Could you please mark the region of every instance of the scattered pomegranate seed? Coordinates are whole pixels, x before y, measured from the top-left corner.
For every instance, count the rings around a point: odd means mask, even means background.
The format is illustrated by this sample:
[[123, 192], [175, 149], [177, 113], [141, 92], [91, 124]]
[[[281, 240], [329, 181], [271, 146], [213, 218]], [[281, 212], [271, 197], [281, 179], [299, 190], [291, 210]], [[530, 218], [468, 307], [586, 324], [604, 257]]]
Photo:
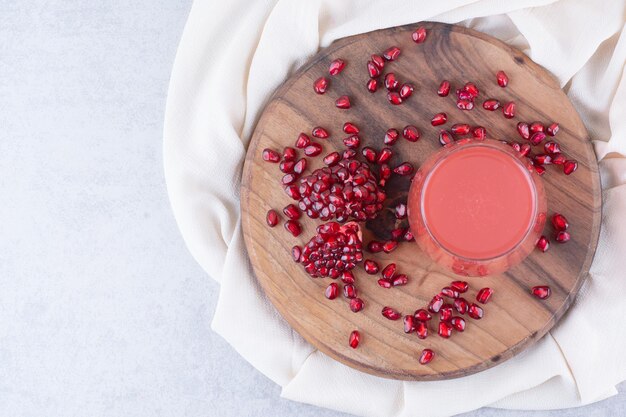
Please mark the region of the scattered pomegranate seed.
[[324, 139], [329, 137], [329, 134], [327, 130], [323, 128], [318, 126], [318, 127], [313, 128], [312, 132], [312, 136], [318, 138]]
[[367, 246], [367, 250], [372, 253], [377, 253], [383, 251], [383, 242], [375, 241], [370, 241]]
[[311, 141], [309, 137], [309, 136], [302, 132], [303, 133], [300, 133], [296, 141], [295, 146], [296, 148], [303, 149], [308, 146], [310, 145]]
[[311, 143], [310, 145], [303, 149], [306, 156], [308, 156], [312, 157], [320, 155], [323, 149], [321, 144], [316, 143]]
[[544, 144], [544, 149], [546, 153], [553, 154], [559, 154], [561, 151], [559, 144], [553, 141], [549, 141]]
[[295, 165], [295, 162], [293, 161], [283, 161], [279, 164], [279, 168], [281, 172], [286, 173], [292, 173]]
[[349, 97], [345, 95], [343, 95], [338, 98], [335, 103], [336, 107], [342, 109], [348, 109], [351, 107], [351, 103]]
[[355, 278], [353, 273], [350, 271], [343, 271], [341, 275], [341, 279], [344, 284], [352, 284], [355, 282]]
[[397, 174], [403, 176], [409, 175], [413, 173], [413, 167], [410, 163], [406, 162], [398, 166], [392, 171]]
[[399, 83], [394, 73], [390, 72], [385, 75], [384, 80], [384, 84], [386, 88], [390, 91], [395, 91], [398, 87]]
[[396, 228], [391, 230], [391, 236], [392, 240], [397, 242], [401, 240], [405, 232], [405, 229], [403, 228]]
[[469, 124], [454, 124], [451, 128], [451, 132], [456, 135], [465, 135], [469, 133], [471, 128]]
[[546, 169], [543, 165], [534, 165], [534, 169], [539, 176], [545, 175]]
[[343, 132], [349, 134], [356, 134], [360, 133], [360, 131], [358, 127], [354, 124], [350, 122], [346, 122], [343, 126]]
[[545, 131], [545, 127], [542, 123], [538, 122], [533, 122], [529, 127], [531, 133], [543, 132]]
[[368, 75], [369, 73], [370, 78], [374, 78], [378, 77], [381, 73], [381, 69], [373, 62], [372, 61], [368, 61], [366, 65], [367, 65]]
[[383, 54], [384, 59], [388, 61], [392, 61], [396, 60], [399, 56], [401, 52], [401, 51], [398, 47], [394, 46], [389, 48], [388, 48]]
[[394, 320], [394, 321], [399, 319], [403, 316], [398, 312], [390, 307], [387, 306], [382, 308], [382, 315], [386, 318], [390, 320]]
[[390, 240], [390, 241], [385, 242], [383, 245], [383, 252], [388, 253], [390, 253], [397, 248], [398, 244], [398, 242]]
[[343, 294], [345, 298], [347, 298], [351, 299], [356, 297], [357, 296], [357, 292], [356, 287], [352, 284], [345, 284], [343, 290]]
[[329, 83], [328, 79], [324, 77], [319, 77], [314, 83], [314, 91], [318, 94], [324, 94], [326, 91], [328, 87]]
[[358, 298], [352, 298], [349, 303], [351, 311], [356, 312], [354, 313], [361, 311], [364, 307], [364, 303], [362, 299]]
[[300, 218], [301, 217], [301, 213], [299, 209], [293, 204], [289, 204], [283, 209], [283, 213], [290, 219], [296, 220]]
[[432, 126], [437, 126], [445, 124], [447, 121], [447, 117], [446, 113], [438, 113], [432, 118], [431, 123]]
[[267, 213], [266, 217], [266, 221], [269, 226], [272, 227], [276, 226], [278, 224], [279, 218], [278, 214], [274, 209], [270, 209]]
[[353, 148], [357, 148], [360, 144], [360, 137], [357, 135], [352, 135], [348, 137], [343, 139], [343, 142], [346, 147]]
[[450, 91], [450, 82], [446, 80], [443, 80], [440, 85], [438, 89], [437, 94], [441, 97], [447, 97]]
[[570, 240], [570, 235], [568, 232], [564, 231], [560, 231], [556, 234], [555, 239], [556, 241], [560, 243], [565, 243]]
[[489, 99], [483, 102], [483, 108], [490, 111], [494, 111], [498, 109], [500, 106], [500, 102], [497, 100], [493, 99]]
[[465, 330], [466, 324], [465, 320], [460, 317], [456, 316], [451, 318], [450, 322], [456, 331], [462, 332]]
[[533, 160], [536, 165], [547, 165], [551, 164], [552, 159], [550, 155], [544, 154], [538, 154], [534, 156]]
[[522, 144], [521, 143], [520, 150], [521, 151], [519, 151], [522, 156], [527, 156], [530, 154], [531, 148], [530, 144], [526, 143]]
[[338, 296], [339, 292], [339, 288], [338, 284], [334, 283], [330, 283], [332, 284], [329, 284], [325, 291], [325, 295], [328, 299], [332, 300], [336, 298]]
[[551, 220], [553, 226], [556, 231], [564, 231], [568, 229], [569, 225], [568, 221], [567, 220], [563, 215], [558, 213], [554, 213]]
[[549, 248], [549, 241], [545, 236], [541, 236], [537, 242], [536, 246], [540, 251], [545, 253]]
[[503, 114], [505, 118], [510, 119], [514, 117], [515, 116], [516, 106], [514, 102], [508, 102], [503, 108]]
[[439, 136], [439, 143], [443, 146], [445, 146], [455, 141], [454, 140], [454, 139], [450, 133], [446, 130], [441, 130]]
[[338, 74], [344, 69], [346, 64], [345, 63], [342, 59], [335, 59], [330, 63], [329, 70], [329, 75], [334, 76]]
[[469, 304], [465, 298], [461, 297], [454, 300], [454, 306], [457, 311], [461, 314], [465, 314], [468, 310]]
[[451, 336], [453, 327], [452, 326], [449, 322], [445, 321], [440, 321], [439, 323], [438, 330], [438, 335], [444, 338], [448, 338]]
[[451, 288], [456, 291], [460, 293], [464, 293], [468, 290], [469, 286], [469, 284], [465, 281], [453, 281], [450, 285]]
[[409, 242], [410, 241], [414, 241], [414, 237], [413, 233], [409, 230], [408, 229], [405, 233], [404, 237], [403, 237], [405, 241]]
[[435, 356], [435, 353], [430, 349], [424, 349], [421, 354], [419, 359], [419, 363], [423, 365], [425, 365], [431, 362]]
[[286, 194], [293, 199], [296, 200], [300, 199], [300, 194], [297, 186], [295, 185], [289, 185], [284, 188]]
[[393, 278], [392, 283], [393, 286], [403, 286], [407, 284], [408, 282], [408, 276], [404, 274], [398, 274], [397, 276]]
[[423, 27], [418, 27], [411, 35], [414, 42], [419, 44], [424, 42], [425, 41], [427, 36], [427, 32], [425, 28]]
[[530, 129], [528, 124], [524, 122], [519, 122], [517, 125], [517, 130], [520, 136], [525, 139], [528, 140], [530, 137]]
[[385, 163], [384, 163], [380, 165], [379, 170], [379, 178], [380, 176], [379, 184], [383, 187], [386, 181], [386, 180], [390, 178], [392, 173], [392, 171], [389, 165]]
[[538, 298], [543, 300], [549, 298], [551, 294], [551, 288], [548, 286], [543, 285], [545, 286], [536, 286], [532, 287], [531, 292], [534, 296]]
[[459, 297], [459, 293], [455, 290], [449, 287], [443, 287], [440, 293], [447, 297], [452, 298], [457, 298]]
[[296, 263], [300, 262], [300, 258], [302, 253], [302, 250], [300, 246], [296, 245], [292, 247], [292, 257], [295, 263], [296, 261]]
[[477, 320], [482, 318], [484, 313], [482, 308], [479, 306], [473, 303], [471, 303], [468, 308], [468, 312], [467, 312], [470, 317]]
[[296, 157], [296, 151], [294, 148], [290, 147], [285, 147], [283, 151], [283, 160], [286, 161], [294, 161]]
[[443, 305], [444, 304], [444, 300], [441, 296], [437, 295], [435, 295], [431, 301], [428, 306], [428, 310], [432, 313], [438, 313]]
[[384, 288], [388, 289], [392, 287], [392, 282], [388, 280], [382, 279], [382, 278], [378, 280], [378, 285]]
[[406, 218], [407, 214], [407, 208], [406, 204], [402, 203], [396, 205], [395, 210], [394, 208], [396, 218], [398, 219], [402, 219]]
[[387, 98], [390, 103], [394, 105], [398, 105], [402, 103], [403, 100], [402, 99], [398, 92], [393, 91], [389, 91], [387, 94]]
[[298, 174], [302, 174], [306, 168], [307, 164], [307, 160], [304, 158], [302, 158], [296, 162], [293, 168], [294, 173]]
[[395, 263], [390, 263], [390, 264], [386, 266], [383, 270], [381, 274], [385, 280], [390, 280], [394, 277], [396, 270], [397, 267]]
[[300, 223], [294, 220], [289, 220], [285, 222], [284, 226], [287, 231], [288, 231], [295, 237], [299, 236], [301, 233], [301, 227]]
[[384, 67], [385, 63], [384, 59], [379, 55], [375, 54], [372, 54], [371, 57], [371, 61], [382, 71]]
[[473, 101], [467, 100], [458, 100], [456, 106], [457, 104], [457, 108], [461, 110], [471, 110], [474, 108], [474, 104]]
[[384, 143], [388, 145], [392, 145], [396, 142], [399, 137], [399, 133], [397, 129], [391, 128], [386, 131], [386, 133], [384, 139]]
[[504, 88], [505, 87], [508, 85], [509, 79], [505, 72], [503, 71], [498, 71], [496, 75], [496, 79], [499, 86]]
[[404, 332], [407, 333], [411, 333], [415, 330], [414, 317], [410, 315], [407, 315], [403, 317], [403, 322]]
[[546, 133], [550, 136], [554, 136], [558, 133], [559, 129], [559, 124], [557, 123], [553, 123], [546, 128]]
[[449, 304], [444, 304], [440, 310], [440, 319], [443, 321], [447, 321], [451, 319], [453, 314], [453, 307]]
[[472, 98], [474, 98], [478, 97], [479, 93], [479, 91], [475, 84], [471, 82], [467, 82], [463, 88], [467, 93], [469, 93]]
[[350, 335], [349, 340], [349, 344], [351, 348], [355, 349], [358, 347], [360, 340], [360, 335], [359, 331], [355, 330], [353, 330]]
[[546, 137], [545, 133], [541, 132], [536, 132], [531, 135], [530, 140], [531, 144], [537, 146], [535, 145], [539, 145]]
[[415, 142], [419, 140], [420, 138], [420, 133], [418, 129], [414, 126], [412, 125], [408, 125], [406, 126], [405, 126], [402, 133], [404, 138], [409, 141], [411, 142]]
[[379, 271], [379, 266], [375, 261], [370, 259], [366, 259], [364, 263], [364, 268], [366, 272], [367, 273], [371, 275], [377, 274]]
[[383, 148], [380, 152], [376, 161], [376, 163], [380, 165], [385, 163], [390, 160], [390, 159], [393, 155], [393, 151], [389, 148]]
[[414, 316], [416, 320], [423, 321], [427, 321], [431, 320], [432, 316], [427, 310], [423, 309], [419, 309], [415, 311]]
[[366, 85], [367, 89], [372, 93], [376, 92], [378, 87], [378, 80], [374, 78], [370, 78], [372, 79], [369, 79]]
[[576, 170], [578, 166], [577, 162], [574, 160], [566, 160], [563, 165], [563, 171], [565, 175], [569, 175], [575, 171], [577, 171]]
[[357, 223], [351, 222], [341, 225], [336, 222], [328, 222], [317, 227], [316, 233], [304, 247], [302, 252], [301, 261], [306, 271], [313, 277], [340, 276], [342, 272], [351, 270], [359, 262], [363, 259], [362, 248], [362, 244], [360, 236], [361, 232]]
[[368, 162], [373, 163], [375, 163], [377, 159], [377, 154], [375, 150], [373, 148], [369, 147], [364, 147], [362, 150], [362, 154]]
[[327, 166], [331, 167], [337, 164], [341, 159], [341, 155], [337, 152], [332, 152], [323, 158], [323, 161]]
[[484, 304], [488, 303], [494, 292], [494, 290], [490, 288], [487, 287], [480, 289], [476, 297], [476, 300], [481, 303]]
[[416, 325], [415, 326], [416, 333], [419, 339], [426, 339], [428, 335], [428, 327], [426, 323], [422, 321], [418, 321]]
[[345, 160], [354, 159], [356, 156], [356, 151], [353, 149], [345, 149], [342, 154], [342, 158]]
[[267, 162], [275, 163], [279, 162], [281, 158], [279, 153], [274, 150], [267, 148], [265, 148], [262, 153], [262, 159]]
[[482, 140], [486, 138], [487, 134], [487, 132], [485, 128], [481, 126], [477, 126], [472, 129], [472, 136], [477, 139], [480, 140]]
[[399, 91], [400, 96], [403, 100], [406, 99], [411, 96], [414, 91], [415, 87], [411, 84], [410, 83], [406, 83], [401, 86], [400, 91], [400, 93]]

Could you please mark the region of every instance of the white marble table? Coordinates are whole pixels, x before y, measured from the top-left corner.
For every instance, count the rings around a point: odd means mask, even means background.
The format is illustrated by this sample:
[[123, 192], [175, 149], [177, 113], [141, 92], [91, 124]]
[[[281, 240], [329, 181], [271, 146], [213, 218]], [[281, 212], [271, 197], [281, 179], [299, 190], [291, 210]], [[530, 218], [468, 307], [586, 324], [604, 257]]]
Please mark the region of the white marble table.
[[[45, 0], [19, 1], [0, 0], [0, 249], [0, 416], [273, 416], [338, 416], [342, 414], [280, 399], [280, 389], [240, 358], [209, 326], [219, 288], [201, 270], [185, 249], [169, 207], [162, 170], [162, 122], [169, 76], [176, 49], [190, 6], [190, 0], [80, 1]], [[511, 412], [489, 409], [478, 410], [466, 416], [599, 416], [626, 415], [626, 385], [620, 395], [586, 408], [549, 413]]]

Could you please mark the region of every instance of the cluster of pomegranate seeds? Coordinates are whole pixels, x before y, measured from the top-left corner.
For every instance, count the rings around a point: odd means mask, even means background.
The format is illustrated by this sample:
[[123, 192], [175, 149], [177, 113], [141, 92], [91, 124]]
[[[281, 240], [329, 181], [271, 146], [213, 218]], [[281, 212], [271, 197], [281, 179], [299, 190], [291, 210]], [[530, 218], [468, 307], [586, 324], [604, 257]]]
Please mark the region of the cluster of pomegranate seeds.
[[399, 286], [403, 286], [407, 284], [409, 280], [406, 274], [397, 274], [397, 267], [395, 263], [390, 263], [382, 270], [381, 275], [383, 277], [378, 280], [378, 285], [384, 288], [389, 288]]
[[479, 90], [473, 82], [468, 82], [460, 89], [456, 89], [457, 101], [456, 105], [458, 109], [463, 110], [472, 110], [474, 107], [474, 101], [478, 98], [479, 94]]

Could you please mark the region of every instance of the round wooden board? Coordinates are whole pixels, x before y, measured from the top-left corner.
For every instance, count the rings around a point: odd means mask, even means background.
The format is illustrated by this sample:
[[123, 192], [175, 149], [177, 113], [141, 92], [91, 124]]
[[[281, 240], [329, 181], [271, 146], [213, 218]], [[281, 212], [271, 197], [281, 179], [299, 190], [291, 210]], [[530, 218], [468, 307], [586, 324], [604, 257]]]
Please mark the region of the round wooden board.
[[[489, 36], [458, 26], [427, 22], [428, 38], [424, 44], [415, 44], [410, 36], [416, 25], [390, 28], [339, 40], [313, 57], [277, 90], [260, 117], [247, 152], [241, 190], [243, 231], [252, 267], [265, 293], [288, 323], [315, 347], [344, 364], [381, 377], [411, 380], [436, 380], [458, 377], [481, 371], [506, 360], [541, 338], [564, 315], [585, 279], [596, 248], [601, 218], [601, 196], [597, 164], [588, 134], [575, 109], [552, 76], [520, 52]], [[408, 286], [384, 289], [377, 285], [377, 276], [367, 275], [359, 265], [355, 270], [359, 295], [365, 302], [364, 310], [353, 314], [343, 296], [331, 301], [323, 296], [331, 278], [313, 279], [291, 257], [292, 245], [304, 245], [321, 222], [302, 217], [303, 233], [295, 239], [280, 225], [270, 229], [265, 222], [266, 213], [271, 207], [280, 212], [292, 200], [281, 190], [278, 165], [264, 162], [260, 156], [264, 147], [281, 151], [286, 146], [293, 146], [298, 134], [319, 125], [331, 131], [331, 138], [316, 140], [324, 146], [323, 155], [344, 149], [342, 124], [350, 120], [361, 128], [362, 145], [382, 149], [385, 130], [412, 124], [419, 128], [423, 137], [415, 144], [400, 138], [393, 148], [392, 166], [408, 160], [418, 167], [427, 156], [441, 147], [438, 142], [439, 129], [430, 125], [431, 116], [440, 111], [448, 113], [447, 129], [455, 122], [486, 126], [490, 137], [517, 141], [516, 122], [521, 121], [560, 122], [561, 129], [556, 138], [565, 153], [579, 162], [578, 170], [570, 176], [563, 175], [559, 166], [549, 166], [543, 178], [548, 198], [549, 212], [562, 212], [569, 220], [572, 239], [566, 244], [553, 243], [547, 253], [536, 251], [520, 265], [501, 275], [467, 279], [472, 287], [466, 298], [474, 302], [477, 289], [488, 286], [496, 290], [482, 320], [467, 320], [467, 329], [445, 340], [437, 335], [431, 322], [429, 338], [423, 340], [402, 331], [402, 321], [389, 321], [381, 315], [382, 306], [391, 306], [407, 315], [426, 305], [441, 288], [459, 277], [441, 269], [422, 253], [414, 242], [404, 243], [391, 254], [367, 254], [382, 265], [395, 261], [400, 271], [411, 277]], [[365, 88], [368, 77], [365, 65], [371, 53], [380, 53], [394, 44], [403, 50], [398, 60], [387, 64], [384, 72], [393, 71], [401, 81], [416, 84], [416, 92], [400, 106], [389, 105], [384, 88], [372, 95]], [[461, 111], [456, 108], [454, 90], [472, 79], [482, 91], [473, 111]], [[387, 210], [377, 219], [367, 223], [363, 242], [386, 239], [395, 219], [391, 211]], [[348, 62], [343, 73], [331, 78], [331, 85], [325, 95], [315, 95], [312, 81], [328, 73], [329, 62], [339, 57]], [[485, 98], [517, 102], [517, 115], [512, 121], [504, 118], [501, 111], [489, 112], [481, 108]], [[387, 185], [389, 207], [406, 200], [409, 179], [395, 176]], [[543, 302], [528, 294], [530, 287], [547, 283], [552, 289], [552, 296]], [[418, 358], [423, 348], [432, 348], [438, 355], [428, 366], [419, 365]], [[447, 98], [440, 98], [435, 94], [442, 79], [451, 80], [453, 90]], [[346, 110], [335, 109], [334, 100], [345, 93], [351, 97], [352, 107]], [[495, 81], [495, 72], [503, 69], [511, 79], [508, 88], [500, 88]], [[361, 343], [356, 350], [348, 347], [348, 336], [355, 328], [361, 332]], [[308, 172], [322, 165], [321, 157], [310, 158]], [[554, 233], [547, 224], [546, 235]]]

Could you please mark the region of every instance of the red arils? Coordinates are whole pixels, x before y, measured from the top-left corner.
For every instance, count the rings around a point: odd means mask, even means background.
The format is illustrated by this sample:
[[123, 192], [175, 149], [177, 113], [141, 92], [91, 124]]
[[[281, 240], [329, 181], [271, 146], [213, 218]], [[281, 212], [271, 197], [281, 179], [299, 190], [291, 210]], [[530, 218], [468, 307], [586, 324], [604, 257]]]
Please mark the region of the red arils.
[[360, 335], [359, 331], [355, 330], [353, 331], [352, 331], [349, 337], [349, 346], [354, 349], [356, 349], [358, 347], [360, 340]]
[[290, 219], [296, 220], [300, 218], [301, 217], [301, 213], [299, 209], [293, 204], [289, 204], [283, 209], [283, 213]]
[[396, 142], [399, 137], [399, 133], [397, 129], [391, 128], [386, 131], [386, 133], [384, 139], [384, 143], [388, 145], [392, 145]]
[[544, 132], [545, 128], [545, 127], [542, 123], [538, 122], [533, 122], [529, 127], [531, 133], [542, 132]]
[[463, 110], [472, 110], [474, 107], [474, 102], [469, 100], [458, 100], [456, 105], [458, 109]]
[[395, 286], [402, 286], [407, 284], [408, 282], [408, 276], [404, 274], [398, 274], [392, 281], [392, 285]]
[[332, 76], [339, 74], [345, 67], [345, 62], [341, 59], [335, 59], [330, 63], [329, 70], [329, 74]]
[[301, 197], [297, 186], [295, 185], [289, 185], [284, 188], [286, 194], [291, 198], [295, 200], [297, 200]]
[[443, 80], [440, 85], [438, 89], [437, 94], [441, 97], [447, 97], [450, 91], [450, 82], [446, 80]]
[[553, 123], [546, 128], [546, 133], [550, 136], [554, 136], [558, 133], [559, 129], [559, 124], [557, 123]]
[[279, 153], [274, 150], [267, 148], [265, 148], [262, 152], [262, 159], [267, 162], [276, 163], [280, 161], [281, 157]]
[[295, 263], [296, 261], [296, 263], [300, 262], [300, 258], [302, 253], [302, 250], [300, 246], [296, 245], [292, 247], [292, 257]]
[[418, 43], [422, 43], [426, 40], [427, 34], [427, 30], [423, 27], [418, 27], [411, 35], [414, 42], [420, 44]]
[[414, 314], [415, 319], [421, 321], [426, 321], [431, 320], [432, 316], [429, 312], [424, 309], [418, 309]]
[[559, 154], [561, 151], [559, 144], [553, 141], [549, 141], [544, 144], [544, 149], [546, 153], [553, 154]]
[[544, 154], [538, 154], [534, 156], [533, 161], [535, 165], [544, 165], [551, 164], [552, 159], [550, 155]]
[[401, 203], [397, 205], [394, 210], [396, 218], [398, 219], [402, 219], [406, 218], [407, 214], [407, 208], [406, 204], [402, 203]]
[[345, 95], [343, 95], [338, 98], [335, 103], [336, 107], [342, 109], [348, 109], [351, 107], [351, 103], [349, 97]]
[[360, 137], [357, 135], [352, 135], [348, 137], [343, 139], [343, 142], [346, 147], [351, 148], [357, 148], [360, 144]]
[[294, 161], [296, 157], [296, 151], [294, 148], [290, 147], [285, 147], [283, 151], [283, 160], [287, 162], [292, 161]]
[[404, 237], [403, 237], [405, 241], [409, 242], [410, 241], [414, 241], [414, 236], [410, 229], [405, 232], [405, 233]]
[[323, 158], [323, 162], [330, 167], [331, 167], [337, 164], [341, 159], [341, 155], [337, 152], [332, 152]]
[[427, 338], [428, 334], [428, 327], [426, 323], [422, 321], [418, 321], [415, 327], [416, 335], [417, 333], [418, 338], [423, 339]]
[[447, 304], [444, 304], [440, 310], [440, 319], [443, 321], [447, 321], [451, 319], [453, 313], [453, 309], [451, 305]]
[[380, 55], [374, 54], [371, 55], [371, 60], [374, 64], [377, 67], [381, 70], [384, 68], [385, 62], [383, 58]]
[[549, 248], [549, 241], [545, 236], [541, 236], [538, 240], [536, 246], [541, 252], [546, 252]]
[[406, 315], [403, 319], [403, 325], [405, 334], [406, 333], [410, 333], [416, 330], [415, 329], [414, 317], [410, 315]]
[[517, 130], [520, 136], [525, 139], [528, 140], [530, 137], [530, 131], [529, 126], [527, 123], [523, 122], [519, 122], [517, 125]]
[[364, 262], [364, 268], [366, 272], [367, 273], [371, 275], [377, 274], [379, 271], [379, 266], [375, 261], [370, 259], [366, 259]]
[[468, 310], [469, 304], [464, 298], [460, 297], [460, 298], [455, 299], [453, 304], [454, 304], [455, 309], [461, 314], [465, 314]]
[[565, 175], [569, 175], [575, 171], [577, 171], [576, 170], [578, 166], [577, 162], [574, 160], [566, 160], [563, 165], [563, 171]]
[[304, 152], [306, 156], [308, 156], [312, 157], [317, 156], [321, 153], [323, 149], [321, 145], [317, 143], [311, 143], [310, 145], [304, 148]]
[[399, 82], [398, 81], [394, 73], [390, 72], [385, 75], [384, 80], [384, 84], [387, 89], [391, 91], [395, 91], [398, 87]]
[[357, 295], [357, 291], [355, 286], [351, 284], [345, 284], [343, 290], [343, 294], [345, 298], [351, 299], [356, 297]]
[[543, 300], [548, 298], [551, 294], [551, 290], [549, 286], [536, 286], [532, 287], [531, 292], [531, 294], [538, 298]]
[[466, 324], [465, 320], [460, 317], [456, 316], [451, 318], [450, 322], [456, 331], [462, 332], [465, 330]]
[[384, 288], [388, 289], [392, 287], [392, 282], [381, 278], [381, 279], [378, 280], [378, 285]]
[[516, 106], [514, 102], [508, 102], [503, 108], [503, 114], [505, 118], [510, 119], [514, 117], [515, 116]]
[[451, 132], [456, 135], [465, 135], [469, 133], [471, 128], [472, 127], [468, 124], [453, 124], [451, 128]]
[[559, 231], [555, 236], [555, 240], [560, 243], [565, 243], [570, 240], [570, 235], [568, 232], [564, 231]]
[[381, 274], [385, 280], [391, 280], [394, 276], [397, 268], [395, 263], [390, 263], [390, 264], [386, 266], [383, 270]]
[[405, 230], [406, 229], [400, 228], [396, 228], [391, 230], [391, 240], [396, 241], [396, 242], [401, 240], [404, 234]]
[[351, 134], [356, 134], [360, 133], [360, 131], [358, 127], [354, 124], [350, 122], [349, 122], [344, 123], [342, 130], [343, 128], [344, 133]]
[[469, 286], [469, 284], [465, 281], [453, 281], [450, 285], [451, 288], [456, 291], [460, 293], [464, 293], [468, 290]]
[[295, 165], [295, 162], [293, 161], [282, 161], [279, 165], [279, 169], [284, 173], [292, 173]]
[[503, 71], [498, 71], [496, 75], [496, 79], [499, 86], [504, 88], [505, 87], [508, 85], [509, 79], [505, 72]]
[[428, 310], [432, 313], [438, 313], [443, 305], [444, 301], [442, 297], [438, 295], [435, 295], [431, 301], [428, 306]]
[[415, 89], [413, 85], [409, 83], [404, 83], [406, 84], [403, 84], [400, 90], [400, 96], [402, 99], [406, 99], [411, 96], [414, 90]]
[[523, 143], [525, 144], [521, 144], [520, 149], [520, 151], [519, 151], [522, 156], [528, 156], [530, 153], [531, 149], [531, 145], [527, 143]]
[[300, 149], [304, 149], [306, 147], [310, 145], [311, 141], [309, 137], [309, 136], [304, 133], [300, 133], [295, 143], [295, 147]]
[[298, 177], [294, 174], [285, 174], [282, 179], [282, 183], [285, 185], [289, 185], [295, 182], [297, 178]]
[[534, 170], [535, 170], [537, 174], [541, 176], [545, 174], [546, 170], [546, 169], [544, 166], [540, 165], [534, 165]]
[[[345, 160], [354, 159], [356, 156], [356, 151], [353, 149], [347, 149], [342, 152], [342, 158]], [[344, 141], [345, 143], [345, 140]]]
[[355, 278], [353, 273], [350, 271], [345, 271], [341, 273], [341, 279], [344, 284], [352, 284], [355, 282]]
[[381, 70], [374, 62], [370, 61], [368, 61], [366, 65], [367, 65], [368, 75], [369, 73], [370, 78], [374, 78], [379, 76], [381, 72]]
[[399, 319], [402, 317], [400, 313], [393, 309], [393, 308], [387, 306], [382, 308], [382, 315], [386, 318], [390, 320], [394, 320], [394, 321]]
[[266, 221], [269, 226], [273, 227], [277, 225], [279, 220], [278, 214], [274, 209], [270, 209], [267, 213], [266, 217]]
[[390, 103], [394, 105], [398, 105], [402, 103], [402, 99], [398, 92], [393, 91], [389, 91], [387, 95], [387, 98]]
[[313, 277], [320, 277], [331, 276], [338, 277], [343, 272], [352, 269], [363, 257], [362, 250], [361, 233], [358, 224], [352, 222], [341, 225], [336, 222], [330, 222], [318, 226], [316, 230], [317, 234], [311, 238], [302, 250], [301, 261], [306, 271]]
[[447, 297], [452, 298], [457, 298], [459, 297], [459, 293], [451, 288], [449, 287], [443, 287], [440, 293]]
[[479, 93], [479, 91], [475, 84], [471, 82], [469, 82], [464, 85], [463, 90], [470, 94], [471, 99], [472, 98], [474, 98], [478, 97]]
[[482, 318], [484, 313], [482, 308], [477, 305], [473, 303], [471, 303], [468, 308], [468, 312], [467, 312], [469, 316], [470, 317], [477, 320]]
[[339, 288], [338, 284], [334, 283], [330, 283], [332, 284], [329, 284], [325, 291], [325, 295], [329, 300], [333, 300], [334, 299], [338, 296], [339, 292]]
[[402, 133], [404, 138], [409, 141], [411, 142], [415, 142], [419, 140], [420, 138], [420, 133], [416, 126], [410, 125], [406, 125], [408, 126], [405, 126]]
[[377, 253], [383, 251], [383, 242], [375, 241], [370, 241], [367, 246], [367, 250], [372, 253]]
[[440, 321], [439, 323], [438, 330], [438, 335], [444, 338], [448, 338], [451, 336], [453, 327], [452, 326], [449, 322], [445, 321]]
[[306, 168], [307, 164], [307, 160], [304, 158], [302, 158], [296, 162], [293, 168], [294, 173], [298, 174], [302, 174]]
[[402, 51], [398, 48], [399, 47], [393, 46], [383, 52], [383, 56], [385, 60], [389, 61], [393, 61], [397, 59]]
[[413, 167], [410, 163], [406, 162], [394, 168], [393, 172], [397, 174], [402, 176], [409, 175], [413, 173]]
[[476, 297], [477, 301], [483, 304], [486, 304], [490, 299], [494, 292], [494, 290], [490, 288], [487, 287], [480, 289]]
[[494, 111], [498, 109], [500, 106], [500, 102], [497, 100], [493, 99], [489, 99], [483, 102], [483, 108], [490, 111]]
[[435, 353], [430, 349], [424, 349], [421, 354], [419, 359], [419, 363], [423, 365], [425, 365], [432, 361], [435, 356]]
[[369, 79], [366, 85], [367, 89], [372, 93], [376, 92], [378, 87], [378, 80], [374, 78], [370, 78], [372, 79]]
[[351, 299], [349, 304], [351, 311], [356, 312], [354, 313], [361, 311], [364, 307], [364, 303], [362, 299], [358, 298], [354, 298], [352, 299]]
[[389, 148], [383, 148], [380, 152], [376, 161], [376, 163], [380, 165], [385, 163], [388, 162], [393, 155], [393, 151]]
[[386, 241], [383, 245], [383, 251], [386, 253], [390, 253], [397, 248], [399, 242], [391, 240], [390, 241]]
[[299, 236], [301, 233], [301, 227], [300, 223], [294, 220], [289, 220], [285, 222], [284, 226], [287, 231], [288, 231], [295, 237]]
[[324, 94], [326, 91], [328, 87], [329, 83], [328, 79], [324, 77], [319, 77], [314, 83], [314, 91], [318, 94]]
[[541, 132], [534, 132], [530, 138], [530, 141], [532, 145], [537, 145], [541, 143], [546, 137], [545, 133]]
[[454, 138], [452, 136], [449, 132], [445, 130], [441, 130], [439, 136], [439, 143], [443, 146], [447, 145], [453, 142], [454, 142]]
[[447, 121], [447, 117], [446, 113], [441, 112], [443, 113], [438, 113], [434, 115], [431, 121], [431, 125], [433, 126], [437, 126], [445, 124]]
[[472, 129], [472, 136], [475, 138], [479, 140], [482, 140], [486, 138], [487, 134], [487, 132], [485, 128], [481, 126], [478, 126]]
[[313, 128], [312, 132], [312, 136], [318, 138], [324, 139], [329, 137], [329, 134], [327, 130], [323, 128], [318, 126], [318, 127]]
[[373, 148], [369, 147], [364, 147], [362, 150], [362, 154], [368, 162], [373, 163], [375, 163], [377, 159], [377, 154], [375, 150]]
[[551, 220], [553, 226], [556, 231], [564, 231], [568, 229], [569, 225], [568, 221], [567, 220], [563, 215], [558, 213], [554, 213]]

